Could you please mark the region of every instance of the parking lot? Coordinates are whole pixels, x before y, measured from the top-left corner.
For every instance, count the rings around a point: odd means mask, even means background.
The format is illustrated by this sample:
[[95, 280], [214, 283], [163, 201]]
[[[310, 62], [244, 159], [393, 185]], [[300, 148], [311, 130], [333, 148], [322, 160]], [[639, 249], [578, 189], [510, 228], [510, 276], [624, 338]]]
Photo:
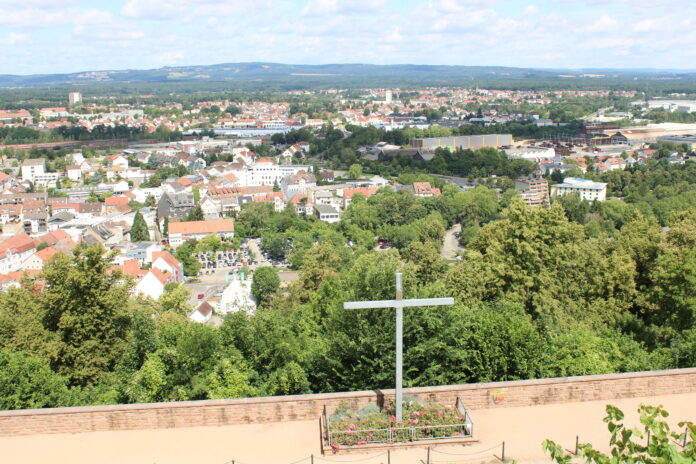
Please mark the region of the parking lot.
[[194, 255], [202, 266], [194, 282], [188, 282], [184, 285], [191, 290], [190, 303], [195, 306], [206, 299], [214, 298], [223, 292], [235, 272], [239, 273], [244, 267], [252, 272], [258, 267], [271, 266], [279, 269], [281, 280], [285, 285], [298, 278], [298, 273], [294, 271], [289, 271], [289, 264], [285, 262], [274, 261], [267, 258], [258, 239], [251, 239], [244, 242], [239, 250], [228, 249], [220, 251], [211, 251], [201, 252]]

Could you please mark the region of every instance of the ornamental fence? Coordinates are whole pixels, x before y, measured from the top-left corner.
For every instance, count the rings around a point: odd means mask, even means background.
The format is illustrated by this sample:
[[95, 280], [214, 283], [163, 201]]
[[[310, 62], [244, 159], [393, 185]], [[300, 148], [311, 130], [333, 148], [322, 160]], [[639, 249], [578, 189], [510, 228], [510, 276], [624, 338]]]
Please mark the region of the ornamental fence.
[[461, 419], [459, 423], [436, 425], [409, 425], [380, 428], [370, 428], [346, 430], [332, 430], [330, 417], [325, 406], [320, 423], [322, 428], [321, 433], [323, 448], [335, 451], [342, 446], [347, 446], [352, 449], [374, 445], [391, 445], [389, 444], [439, 440], [472, 439], [474, 435], [474, 424], [467, 409], [458, 396], [455, 405]]

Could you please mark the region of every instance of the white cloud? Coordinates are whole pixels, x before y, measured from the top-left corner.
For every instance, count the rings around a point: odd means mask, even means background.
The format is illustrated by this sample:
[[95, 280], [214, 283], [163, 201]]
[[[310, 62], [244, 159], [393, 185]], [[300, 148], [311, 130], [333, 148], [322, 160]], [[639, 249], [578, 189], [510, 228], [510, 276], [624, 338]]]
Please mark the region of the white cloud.
[[188, 6], [185, 1], [177, 0], [172, 0], [164, 2], [157, 0], [129, 0], [123, 7], [121, 11], [123, 16], [131, 18], [139, 18], [159, 20], [172, 19], [179, 17], [185, 13]]
[[[62, 71], [69, 67], [88, 69], [148, 68], [169, 64], [196, 64], [244, 61], [275, 61], [289, 63], [361, 62], [567, 67], [660, 67], [682, 67], [694, 56], [694, 47], [675, 47], [675, 43], [696, 43], [696, 0], [436, 0], [404, 3], [382, 0], [297, 0], [301, 4], [263, 0], [123, 0], [120, 13], [113, 13], [73, 1], [28, 0], [24, 2], [0, 0], [0, 28], [4, 28], [0, 41], [6, 51], [2, 66], [17, 73], [14, 63], [21, 63], [27, 71]], [[20, 58], [19, 50], [30, 50], [30, 59]], [[9, 44], [30, 44], [12, 48]], [[670, 34], [654, 33], [670, 29]]]
[[385, 4], [385, 0], [353, 0], [349, 1], [341, 0], [309, 0], [300, 13], [305, 16], [322, 16], [335, 14], [344, 15], [374, 13], [380, 11]]
[[28, 42], [29, 38], [27, 34], [11, 32], [5, 37], [0, 39], [0, 44], [7, 45], [16, 45]]
[[618, 28], [620, 23], [613, 18], [606, 14], [603, 14], [594, 22], [585, 28], [588, 32], [608, 32], [616, 30], [617, 26]]

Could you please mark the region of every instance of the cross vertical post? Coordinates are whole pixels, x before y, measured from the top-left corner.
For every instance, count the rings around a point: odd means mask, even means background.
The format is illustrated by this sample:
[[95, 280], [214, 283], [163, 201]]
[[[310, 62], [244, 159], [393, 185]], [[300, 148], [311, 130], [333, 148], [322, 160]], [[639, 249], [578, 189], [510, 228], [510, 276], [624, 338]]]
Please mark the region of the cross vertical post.
[[402, 382], [403, 374], [402, 370], [403, 360], [403, 308], [408, 307], [454, 305], [454, 298], [443, 298], [403, 299], [402, 273], [396, 273], [396, 296], [394, 300], [362, 301], [344, 302], [344, 309], [363, 309], [394, 308], [396, 311], [396, 325], [395, 390], [395, 414], [398, 421], [402, 421], [403, 387]]
[[402, 421], [402, 406], [403, 398], [402, 385], [403, 345], [403, 306], [397, 304], [403, 300], [402, 277], [402, 273], [396, 273], [396, 299], [397, 303], [396, 310], [396, 357], [395, 362], [396, 366], [395, 393], [395, 402], [396, 416], [398, 421]]

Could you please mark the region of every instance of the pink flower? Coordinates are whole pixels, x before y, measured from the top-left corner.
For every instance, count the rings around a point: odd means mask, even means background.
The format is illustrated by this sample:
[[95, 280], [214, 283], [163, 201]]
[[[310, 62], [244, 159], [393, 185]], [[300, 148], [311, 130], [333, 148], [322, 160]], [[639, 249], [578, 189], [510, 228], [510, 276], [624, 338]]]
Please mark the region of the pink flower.
[[392, 415], [390, 419], [392, 420], [390, 421], [396, 421], [397, 419], [395, 415]]
[[350, 424], [347, 430], [350, 431], [354, 430], [358, 427], [354, 424]]
[[340, 450], [340, 446], [341, 445], [334, 443], [330, 445], [333, 453], [335, 454], [336, 453]]
[[442, 410], [438, 410], [437, 413], [438, 417], [441, 418], [442, 418], [443, 414], [443, 411]]

